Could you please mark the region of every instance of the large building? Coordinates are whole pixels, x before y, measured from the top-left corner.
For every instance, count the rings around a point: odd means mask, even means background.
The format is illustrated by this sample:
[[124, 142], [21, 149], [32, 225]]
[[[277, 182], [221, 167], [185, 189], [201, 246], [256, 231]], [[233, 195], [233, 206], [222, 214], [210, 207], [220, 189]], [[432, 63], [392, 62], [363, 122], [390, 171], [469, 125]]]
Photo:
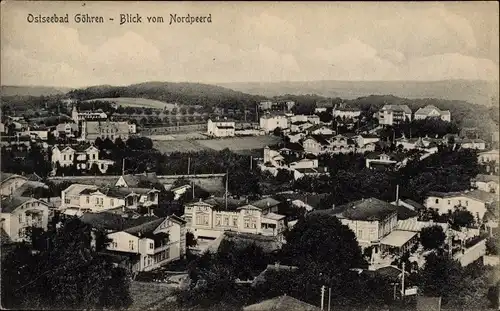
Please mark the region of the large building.
[[412, 112], [410, 108], [406, 105], [384, 105], [382, 109], [378, 112], [378, 116], [379, 124], [384, 125], [391, 125], [398, 124], [405, 121], [412, 121]]
[[114, 141], [119, 138], [124, 141], [128, 140], [130, 133], [130, 127], [128, 122], [106, 121], [82, 121], [81, 139], [89, 141], [95, 141], [98, 137], [102, 139], [109, 139]]
[[339, 118], [353, 119], [357, 118], [361, 115], [361, 111], [359, 108], [351, 107], [347, 107], [343, 106], [343, 107], [334, 108], [332, 113], [334, 118], [341, 117]]
[[440, 214], [445, 214], [449, 212], [453, 212], [456, 208], [468, 210], [473, 215], [477, 222], [481, 222], [486, 212], [491, 205], [499, 201], [498, 194], [482, 191], [484, 190], [471, 190], [473, 191], [451, 192], [446, 193], [442, 192], [430, 192], [424, 204], [428, 208], [434, 209]]
[[288, 120], [286, 116], [282, 115], [265, 115], [261, 117], [260, 118], [260, 129], [268, 133], [273, 131], [277, 128], [284, 129], [288, 128]]
[[235, 136], [235, 122], [223, 121], [212, 121], [210, 118], [207, 123], [207, 133], [209, 136], [218, 137], [231, 137]]
[[66, 213], [73, 213], [77, 214], [87, 212], [100, 212], [113, 209], [120, 208], [136, 210], [141, 207], [149, 208], [153, 208], [158, 205], [158, 196], [159, 190], [143, 188], [111, 187], [99, 187], [95, 185], [73, 184], [61, 192], [61, 210], [65, 211], [70, 210]]
[[30, 197], [11, 197], [2, 199], [1, 204], [1, 230], [5, 232], [11, 241], [18, 242], [28, 239], [27, 232], [28, 228], [33, 227], [41, 228], [47, 230], [49, 215], [49, 208], [46, 202]]
[[10, 196], [19, 188], [29, 180], [24, 176], [19, 175], [15, 174], [1, 172], [0, 175], [0, 184], [1, 196]]
[[74, 105], [72, 111], [72, 118], [74, 122], [78, 124], [82, 121], [92, 121], [105, 120], [108, 118], [107, 114], [100, 110], [93, 112], [95, 111], [78, 111], [76, 105]]
[[450, 122], [451, 120], [451, 114], [449, 110], [441, 110], [438, 108], [432, 105], [428, 105], [428, 106], [419, 109], [415, 112], [414, 117], [415, 120], [420, 120], [428, 118], [438, 118], [444, 121]]
[[267, 198], [250, 203], [243, 200], [239, 200], [219, 198], [210, 198], [206, 200], [185, 205], [184, 216], [188, 228], [197, 238], [213, 240], [221, 236], [226, 230], [247, 233], [257, 234], [280, 237], [285, 229], [285, 216], [276, 214], [279, 202], [271, 198]]
[[52, 152], [51, 161], [54, 168], [58, 163], [61, 167], [65, 167], [75, 165], [76, 170], [90, 170], [94, 164], [98, 166], [97, 167], [103, 174], [107, 171], [110, 166], [114, 164], [114, 161], [110, 160], [103, 160], [99, 159], [99, 151], [94, 145], [88, 146], [77, 146], [73, 147], [67, 146], [63, 148], [56, 145], [52, 148]]

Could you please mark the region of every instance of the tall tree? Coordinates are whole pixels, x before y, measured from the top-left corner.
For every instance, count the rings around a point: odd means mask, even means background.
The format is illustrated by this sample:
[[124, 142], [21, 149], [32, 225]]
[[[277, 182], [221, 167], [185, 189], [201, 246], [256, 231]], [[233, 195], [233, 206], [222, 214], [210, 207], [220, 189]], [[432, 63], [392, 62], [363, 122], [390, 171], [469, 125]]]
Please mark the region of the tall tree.
[[422, 245], [425, 249], [436, 249], [442, 246], [446, 237], [445, 233], [443, 231], [442, 227], [438, 225], [434, 225], [434, 226], [427, 227], [422, 229], [420, 235], [420, 241]]

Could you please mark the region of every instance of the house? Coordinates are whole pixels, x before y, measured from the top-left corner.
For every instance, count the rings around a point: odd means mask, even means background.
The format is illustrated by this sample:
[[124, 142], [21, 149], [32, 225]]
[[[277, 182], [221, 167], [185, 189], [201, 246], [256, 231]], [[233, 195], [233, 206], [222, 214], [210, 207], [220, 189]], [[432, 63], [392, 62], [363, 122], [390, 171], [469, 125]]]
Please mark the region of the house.
[[320, 311], [319, 307], [309, 304], [294, 298], [285, 294], [271, 299], [265, 300], [259, 303], [250, 305], [243, 308], [243, 311], [271, 311], [269, 310], [278, 311]]
[[300, 122], [308, 122], [314, 125], [320, 124], [320, 120], [319, 116], [315, 115], [294, 115], [290, 117], [290, 121], [291, 123]]
[[332, 113], [334, 118], [340, 117], [341, 118], [350, 119], [354, 119], [358, 118], [361, 114], [361, 110], [359, 108], [351, 107], [346, 107], [346, 105], [334, 108]]
[[292, 169], [297, 169], [314, 168], [318, 168], [318, 159], [310, 159], [304, 158], [306, 159], [301, 159], [301, 160], [290, 163], [289, 166]]
[[343, 135], [337, 135], [328, 139], [328, 140], [330, 144], [327, 148], [327, 152], [332, 153], [346, 153], [355, 152], [356, 146], [356, 142], [351, 138], [347, 136]]
[[398, 157], [394, 154], [378, 153], [380, 152], [374, 152], [366, 156], [366, 161], [365, 159], [366, 167], [369, 168], [383, 167], [386, 168], [394, 168], [399, 163], [399, 157]]
[[316, 135], [333, 135], [335, 132], [331, 129], [323, 125], [315, 125], [307, 129], [307, 131], [309, 134]]
[[325, 112], [329, 109], [332, 109], [333, 107], [334, 106], [332, 101], [327, 100], [324, 100], [316, 102], [315, 113], [320, 113]]
[[267, 281], [266, 279], [266, 275], [270, 273], [276, 272], [280, 273], [285, 272], [293, 272], [298, 270], [299, 268], [295, 266], [291, 266], [279, 264], [277, 261], [275, 264], [268, 264], [266, 268], [257, 276], [253, 279], [252, 286], [255, 287], [261, 285], [259, 284], [263, 284]]
[[290, 124], [290, 132], [293, 133], [303, 132], [314, 126], [313, 124], [307, 121], [295, 121]]
[[251, 203], [241, 200], [219, 198], [213, 197], [206, 200], [187, 204], [184, 211], [184, 218], [187, 224], [187, 227], [197, 238], [213, 240], [221, 236], [226, 230], [244, 233], [259, 234], [269, 236], [281, 237], [285, 229], [284, 216], [276, 214], [277, 208], [274, 204], [272, 199], [261, 200]]
[[40, 200], [29, 197], [10, 197], [1, 200], [1, 227], [7, 234], [11, 241], [18, 242], [22, 241], [28, 238], [26, 234], [28, 228], [33, 227], [41, 228], [47, 230], [49, 218], [49, 209], [48, 204]]
[[146, 173], [142, 174], [138, 174], [134, 175], [129, 174], [120, 176], [114, 185], [115, 187], [119, 187], [138, 188], [145, 187], [142, 185], [148, 184], [150, 188], [161, 183], [160, 182], [155, 173]]
[[304, 177], [305, 176], [317, 177], [319, 176], [328, 174], [328, 171], [326, 167], [314, 167], [316, 168], [308, 167], [304, 167], [302, 168], [296, 168], [292, 169], [294, 180], [297, 180]]
[[336, 216], [342, 223], [350, 228], [354, 233], [361, 247], [375, 246], [376, 253], [381, 240], [392, 232], [397, 225], [397, 207], [387, 202], [374, 198], [368, 198], [348, 203], [341, 206], [326, 210], [316, 210], [310, 213], [330, 215]]
[[280, 167], [285, 165], [285, 158], [281, 155], [279, 151], [271, 149], [267, 145], [264, 149], [263, 156], [263, 160], [264, 164], [269, 164], [274, 167]]
[[384, 105], [378, 114], [379, 124], [384, 125], [392, 125], [400, 123], [404, 121], [412, 121], [412, 112], [410, 108], [406, 105]]
[[478, 174], [471, 182], [472, 186], [478, 189], [486, 192], [495, 193], [500, 193], [499, 182], [500, 184], [499, 176], [493, 175]]
[[158, 196], [159, 190], [154, 189], [140, 188], [108, 187], [99, 187], [95, 185], [73, 184], [61, 192], [61, 197], [62, 203], [60, 209], [63, 210], [69, 209], [73, 210], [93, 212], [99, 212], [116, 208], [121, 207], [128, 209], [137, 209], [141, 207], [152, 208], [158, 205]]
[[449, 110], [441, 110], [438, 108], [432, 105], [427, 105], [426, 107], [420, 108], [415, 112], [414, 117], [415, 120], [421, 120], [429, 118], [438, 118], [444, 121], [450, 122], [451, 120], [451, 114]]
[[167, 263], [184, 257], [186, 250], [186, 242], [185, 238], [186, 232], [185, 221], [176, 216], [170, 216], [165, 218], [161, 218], [119, 231], [107, 234], [110, 241], [107, 247], [109, 251], [134, 255], [132, 269], [133, 272], [146, 271], [154, 270]]
[[[188, 191], [192, 189], [192, 186], [188, 184], [173, 188], [169, 190], [174, 194], [174, 200], [178, 200]], [[193, 196], [194, 198], [194, 195]]]
[[494, 149], [494, 150], [485, 151], [478, 153], [478, 162], [482, 164], [492, 162], [500, 163], [500, 159], [499, 161], [500, 156], [500, 152], [498, 149]]
[[305, 152], [311, 154], [318, 155], [327, 151], [329, 146], [330, 146], [330, 142], [322, 136], [320, 135], [310, 135], [309, 137], [304, 140], [302, 144]]
[[78, 128], [78, 124], [74, 123], [60, 123], [62, 124], [58, 124], [53, 132], [54, 137], [57, 138], [73, 138], [77, 136], [78, 134], [79, 129]]
[[427, 208], [431, 208], [435, 210], [440, 214], [445, 214], [452, 211], [456, 208], [461, 208], [469, 211], [475, 218], [477, 222], [481, 222], [485, 213], [490, 205], [491, 205], [495, 202], [499, 201], [498, 194], [487, 192], [480, 190], [471, 190], [473, 191], [451, 192], [446, 193], [442, 192], [430, 192], [424, 204]]
[[107, 138], [114, 141], [119, 138], [123, 141], [129, 140], [130, 132], [129, 123], [121, 121], [110, 121], [108, 120], [104, 121], [82, 121], [82, 128], [81, 139], [93, 142], [99, 137], [103, 140]]
[[106, 113], [99, 109], [99, 110], [95, 112], [91, 111], [85, 111], [79, 112], [75, 104], [72, 109], [72, 118], [74, 122], [78, 124], [79, 122], [84, 121], [85, 121], [106, 120], [108, 117]]
[[223, 121], [215, 121], [215, 122], [210, 119], [209, 119], [207, 123], [207, 133], [209, 136], [218, 137], [231, 137], [235, 136], [235, 122]]
[[301, 140], [307, 135], [305, 134], [300, 132], [298, 133], [289, 133], [286, 135], [291, 143], [297, 143]]
[[99, 149], [92, 145], [88, 146], [80, 145], [73, 147], [66, 146], [65, 148], [60, 147], [56, 145], [52, 148], [52, 152], [51, 161], [54, 167], [58, 164], [62, 167], [72, 166], [75, 165], [76, 170], [90, 170], [94, 164], [98, 166], [97, 167], [103, 174], [107, 171], [110, 166], [114, 164], [114, 161], [111, 160], [99, 159]]
[[45, 141], [48, 140], [48, 135], [49, 131], [47, 127], [38, 126], [29, 129], [25, 131], [19, 132], [16, 133], [16, 136], [20, 137], [24, 136], [29, 137], [32, 141], [41, 140]]
[[486, 143], [484, 140], [480, 139], [472, 139], [466, 138], [461, 141], [461, 147], [466, 149], [470, 149], [485, 150], [486, 148]]
[[268, 133], [273, 131], [277, 128], [284, 129], [288, 128], [288, 120], [286, 116], [284, 115], [265, 115], [261, 117], [260, 118], [259, 123], [260, 129]]
[[368, 144], [372, 144], [376, 143], [381, 140], [380, 139], [377, 135], [371, 134], [360, 134], [355, 138], [358, 146], [364, 146]]
[[136, 134], [137, 132], [137, 127], [135, 123], [130, 123], [128, 124], [129, 128], [129, 133], [132, 134]]
[[16, 190], [22, 186], [22, 185], [28, 181], [28, 179], [24, 176], [19, 175], [15, 174], [0, 172], [0, 186], [1, 196], [9, 196], [14, 194]]

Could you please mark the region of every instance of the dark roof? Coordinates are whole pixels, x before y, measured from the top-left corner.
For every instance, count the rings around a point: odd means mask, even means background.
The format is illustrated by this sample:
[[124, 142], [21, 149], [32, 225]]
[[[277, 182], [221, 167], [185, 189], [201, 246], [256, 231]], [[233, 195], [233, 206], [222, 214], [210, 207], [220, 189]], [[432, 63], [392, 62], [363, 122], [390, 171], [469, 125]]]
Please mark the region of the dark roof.
[[9, 173], [0, 172], [0, 182], [2, 183], [8, 179], [14, 177], [18, 177], [27, 179], [25, 177], [20, 175]]
[[[221, 197], [212, 197], [202, 201], [205, 203], [212, 205], [215, 209], [220, 210], [225, 210], [226, 208], [226, 202], [225, 198]], [[227, 201], [227, 210], [236, 210], [237, 208], [242, 206], [246, 204], [245, 202], [247, 201], [243, 200], [238, 200], [230, 198], [228, 198]]]
[[370, 198], [368, 199], [363, 199], [346, 204], [334, 209], [334, 212], [340, 212], [337, 216], [348, 219], [353, 220], [358, 220], [371, 221], [382, 220], [391, 214], [397, 211], [397, 207], [387, 202], [374, 198]]
[[28, 201], [32, 199], [34, 199], [30, 197], [13, 197], [9, 198], [6, 198], [1, 200], [0, 208], [2, 213], [9, 213], [13, 212], [16, 208]]
[[361, 109], [354, 107], [338, 107], [340, 108], [336, 108], [335, 110], [342, 111], [360, 111], [361, 113]]
[[323, 135], [310, 135], [311, 139], [312, 138], [322, 145], [330, 145], [330, 144], [327, 140]]
[[398, 205], [400, 206], [397, 206], [397, 214], [398, 220], [404, 220], [415, 217], [419, 214], [416, 211], [412, 210], [409, 208], [402, 205]]
[[374, 271], [380, 275], [388, 278], [392, 280], [399, 280], [402, 272], [402, 270], [396, 267], [392, 266], [388, 266], [380, 268]]
[[166, 219], [164, 218], [158, 218], [158, 219], [150, 221], [134, 227], [124, 230], [126, 232], [132, 235], [139, 237], [152, 234], [157, 227]]
[[231, 231], [225, 231], [222, 240], [233, 241], [236, 246], [243, 248], [254, 244], [257, 246], [262, 248], [264, 252], [270, 253], [282, 247], [282, 243], [275, 237], [271, 236], [267, 236], [256, 234], [246, 233], [242, 233]]
[[232, 126], [216, 126], [217, 128], [222, 129], [233, 129], [236, 127]]
[[133, 187], [138, 187], [138, 186], [141, 181], [144, 182], [158, 183], [159, 181], [156, 175], [144, 175], [146, 174], [135, 175], [127, 174], [129, 175], [124, 175], [122, 176], [124, 179], [128, 187], [135, 188]]
[[425, 206], [415, 201], [410, 199], [407, 199], [402, 201], [412, 206], [417, 210], [425, 209]]
[[366, 133], [368, 134], [360, 134], [359, 136], [363, 137], [364, 138], [379, 138], [379, 136], [374, 134], [370, 134]]
[[304, 150], [303, 146], [299, 143], [286, 143], [285, 147], [291, 150], [296, 151], [304, 151]]
[[81, 216], [80, 220], [83, 222], [88, 224], [97, 229], [119, 231], [124, 230], [138, 226], [142, 224], [157, 220], [159, 218], [152, 216], [147, 216], [135, 218], [126, 218], [119, 214], [107, 212], [102, 212], [100, 213], [85, 213]]
[[313, 305], [309, 304], [287, 295], [283, 295], [271, 299], [265, 300], [259, 303], [247, 306], [242, 309], [245, 311], [318, 311], [321, 309]]
[[281, 203], [279, 201], [272, 198], [268, 197], [269, 198], [265, 198], [249, 203], [253, 206], [257, 207], [261, 209], [266, 209], [266, 208], [275, 206]]

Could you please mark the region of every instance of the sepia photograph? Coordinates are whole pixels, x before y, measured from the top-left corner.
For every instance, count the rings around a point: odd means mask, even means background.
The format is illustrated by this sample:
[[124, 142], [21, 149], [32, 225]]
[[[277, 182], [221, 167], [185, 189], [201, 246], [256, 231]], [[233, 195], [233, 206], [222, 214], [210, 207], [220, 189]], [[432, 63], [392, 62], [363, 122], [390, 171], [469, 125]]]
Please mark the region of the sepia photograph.
[[23, 1], [0, 1], [0, 212], [0, 305], [3, 310], [277, 311], [500, 311], [499, 5], [497, 1], [412, 2], [228, 1]]

